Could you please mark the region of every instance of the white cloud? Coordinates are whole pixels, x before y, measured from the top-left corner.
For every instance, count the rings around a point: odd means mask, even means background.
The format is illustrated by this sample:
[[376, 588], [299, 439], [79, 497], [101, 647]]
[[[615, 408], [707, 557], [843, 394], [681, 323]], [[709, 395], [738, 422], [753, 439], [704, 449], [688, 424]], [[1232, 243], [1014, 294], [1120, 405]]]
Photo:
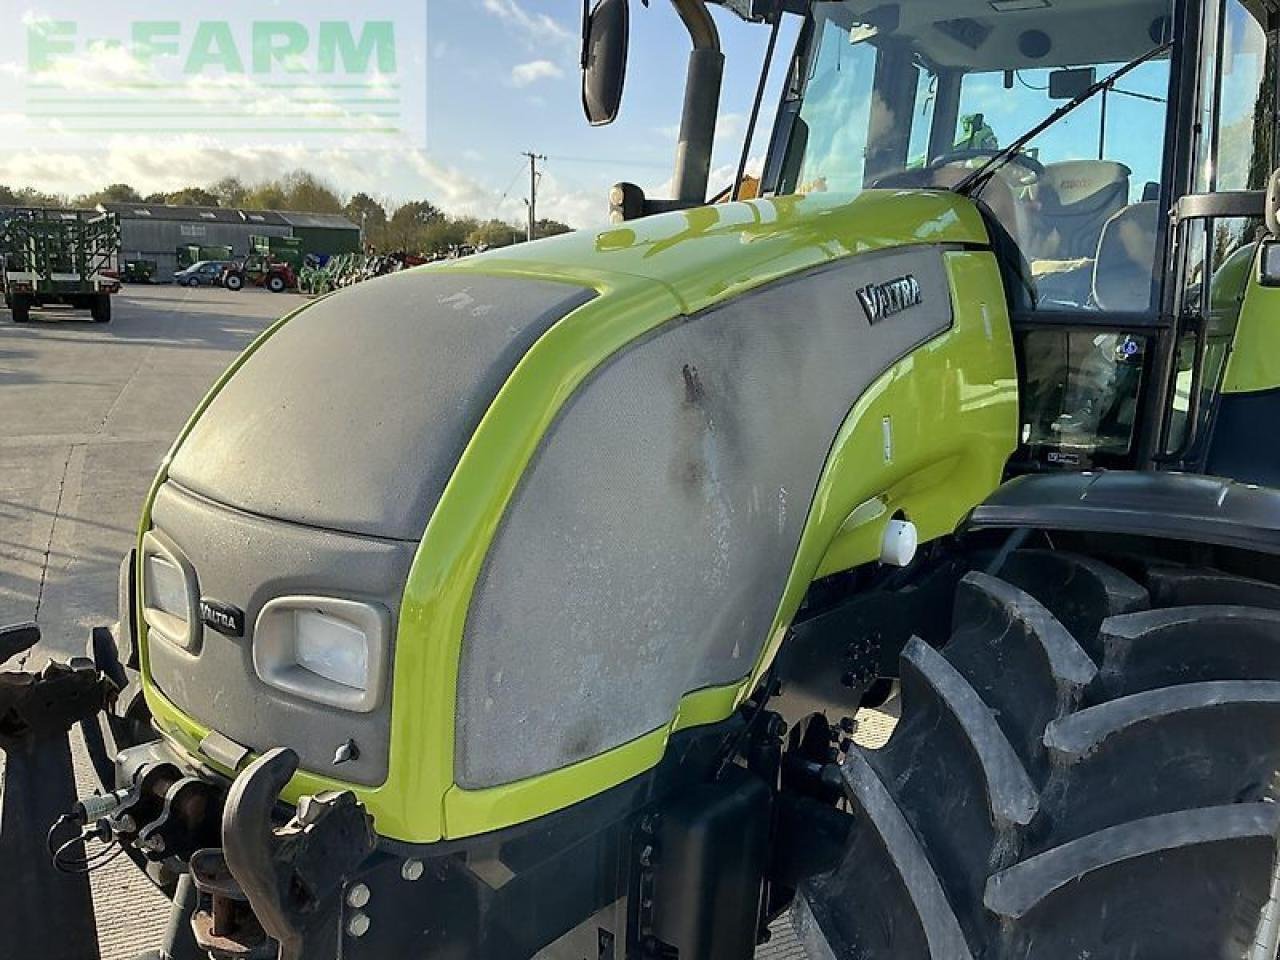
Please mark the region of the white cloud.
[[584, 189], [577, 180], [574, 187], [569, 187], [551, 175], [544, 174], [539, 188], [538, 215], [540, 219], [547, 218], [557, 220], [578, 228], [585, 228], [605, 226], [609, 221], [608, 191], [606, 187]]
[[573, 48], [578, 44], [579, 38], [576, 33], [550, 16], [540, 13], [532, 13], [523, 8], [518, 0], [483, 0], [483, 8], [491, 14], [500, 18], [509, 26], [523, 34], [527, 42], [535, 46], [551, 44]]
[[[747, 114], [729, 112], [718, 115], [716, 126], [715, 137], [717, 146], [723, 146], [727, 141], [735, 142], [739, 148], [741, 139], [745, 134], [747, 119]], [[664, 138], [674, 142], [679, 137], [679, 124], [656, 128], [655, 132]], [[757, 130], [761, 129], [763, 125], [757, 124]]]
[[511, 83], [517, 87], [526, 87], [540, 80], [559, 78], [563, 76], [564, 72], [561, 67], [551, 61], [542, 59], [516, 65], [511, 72]]

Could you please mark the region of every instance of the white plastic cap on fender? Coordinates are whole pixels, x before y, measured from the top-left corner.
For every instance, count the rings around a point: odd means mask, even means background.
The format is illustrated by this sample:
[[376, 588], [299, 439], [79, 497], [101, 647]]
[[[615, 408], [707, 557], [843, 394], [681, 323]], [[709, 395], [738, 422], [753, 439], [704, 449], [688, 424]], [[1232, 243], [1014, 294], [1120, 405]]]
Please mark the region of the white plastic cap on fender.
[[887, 523], [882, 542], [881, 563], [897, 567], [906, 567], [914, 559], [918, 545], [918, 530], [911, 521], [892, 519]]

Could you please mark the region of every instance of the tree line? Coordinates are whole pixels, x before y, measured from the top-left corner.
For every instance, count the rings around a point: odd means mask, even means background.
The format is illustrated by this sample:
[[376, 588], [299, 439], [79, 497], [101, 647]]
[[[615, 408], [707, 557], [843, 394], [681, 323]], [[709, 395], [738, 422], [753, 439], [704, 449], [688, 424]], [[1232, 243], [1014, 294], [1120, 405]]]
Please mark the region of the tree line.
[[[46, 193], [29, 188], [15, 189], [0, 185], [0, 206], [33, 206], [93, 208], [102, 203], [140, 203], [202, 206], [344, 215], [363, 229], [364, 242], [379, 252], [402, 252], [425, 255], [443, 254], [460, 247], [501, 247], [526, 240], [527, 228], [499, 220], [450, 215], [429, 200], [416, 200], [396, 205], [386, 204], [361, 191], [345, 199], [336, 189], [308, 172], [296, 171], [279, 178], [251, 184], [231, 175], [203, 187], [193, 186], [174, 191], [143, 194], [126, 183], [113, 184], [94, 192], [76, 196]], [[570, 231], [569, 226], [554, 220], [538, 220], [535, 234], [540, 238]]]

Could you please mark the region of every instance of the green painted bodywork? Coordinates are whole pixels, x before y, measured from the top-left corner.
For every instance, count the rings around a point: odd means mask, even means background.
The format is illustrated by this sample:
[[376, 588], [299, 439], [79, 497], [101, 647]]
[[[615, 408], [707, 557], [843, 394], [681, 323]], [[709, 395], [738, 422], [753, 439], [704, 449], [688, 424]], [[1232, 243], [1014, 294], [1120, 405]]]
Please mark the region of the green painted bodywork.
[[1249, 271], [1231, 349], [1221, 391], [1232, 394], [1266, 391], [1280, 388], [1280, 288], [1264, 287], [1258, 282], [1257, 257], [1259, 253], [1256, 245], [1248, 248], [1252, 254], [1239, 258], [1243, 261], [1236, 268]]
[[[599, 296], [556, 323], [520, 361], [472, 436], [426, 527], [403, 594], [396, 640], [389, 773], [381, 787], [356, 789], [385, 837], [419, 843], [483, 833], [559, 810], [633, 777], [657, 764], [673, 731], [725, 719], [742, 700], [774, 654], [812, 578], [876, 559], [884, 523], [899, 512], [915, 521], [924, 540], [948, 534], [967, 511], [997, 486], [1017, 433], [1016, 373], [1003, 289], [981, 216], [969, 201], [946, 192], [868, 191], [851, 200], [827, 195], [761, 200], [671, 214], [600, 232], [582, 232], [426, 269], [561, 281], [595, 289]], [[951, 329], [917, 349], [880, 377], [852, 409], [833, 447], [765, 650], [751, 677], [731, 686], [688, 693], [668, 725], [592, 759], [527, 780], [487, 790], [463, 791], [453, 781], [456, 678], [471, 595], [503, 515], [542, 437], [578, 386], [616, 352], [671, 320], [709, 307], [777, 279], [860, 253], [921, 244], [944, 245], [956, 319]], [[207, 730], [170, 705], [148, 679], [145, 634], [142, 643], [145, 694], [161, 731], [191, 753]], [[286, 799], [347, 785], [300, 773], [286, 792]], [[166, 476], [167, 458], [143, 513], [142, 532], [150, 527], [150, 501]]]

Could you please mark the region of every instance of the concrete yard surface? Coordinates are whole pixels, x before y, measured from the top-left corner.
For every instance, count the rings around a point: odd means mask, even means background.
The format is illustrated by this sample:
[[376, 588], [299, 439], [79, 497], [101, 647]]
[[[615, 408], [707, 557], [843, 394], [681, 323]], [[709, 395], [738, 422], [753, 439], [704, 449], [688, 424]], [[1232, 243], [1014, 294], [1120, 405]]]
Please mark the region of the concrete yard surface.
[[201, 398], [239, 352], [280, 314], [301, 304], [300, 297], [252, 291], [233, 294], [221, 289], [129, 286], [116, 298], [114, 321], [103, 325], [87, 322], [87, 314], [54, 308], [33, 312], [31, 324], [15, 325], [0, 311], [0, 397], [4, 398], [0, 436], [0, 621], [36, 620], [41, 624], [48, 653], [82, 653], [89, 627], [115, 617], [117, 569], [136, 534], [141, 504], [163, 456]]
[[[83, 656], [91, 626], [116, 621], [118, 569], [136, 536], [142, 501], [170, 445], [210, 386], [246, 345], [280, 315], [305, 302], [300, 297], [247, 290], [236, 295], [222, 289], [130, 286], [115, 298], [113, 322], [102, 325], [89, 322], [87, 314], [54, 308], [33, 313], [29, 325], [13, 325], [7, 311], [0, 311], [0, 398], [4, 414], [0, 429], [0, 624], [37, 620], [45, 638], [28, 665], [35, 666], [46, 657]], [[103, 960], [130, 960], [144, 949], [159, 945], [166, 919], [166, 902], [123, 857], [92, 876]], [[73, 735], [79, 789], [92, 790], [92, 775], [77, 732]]]

